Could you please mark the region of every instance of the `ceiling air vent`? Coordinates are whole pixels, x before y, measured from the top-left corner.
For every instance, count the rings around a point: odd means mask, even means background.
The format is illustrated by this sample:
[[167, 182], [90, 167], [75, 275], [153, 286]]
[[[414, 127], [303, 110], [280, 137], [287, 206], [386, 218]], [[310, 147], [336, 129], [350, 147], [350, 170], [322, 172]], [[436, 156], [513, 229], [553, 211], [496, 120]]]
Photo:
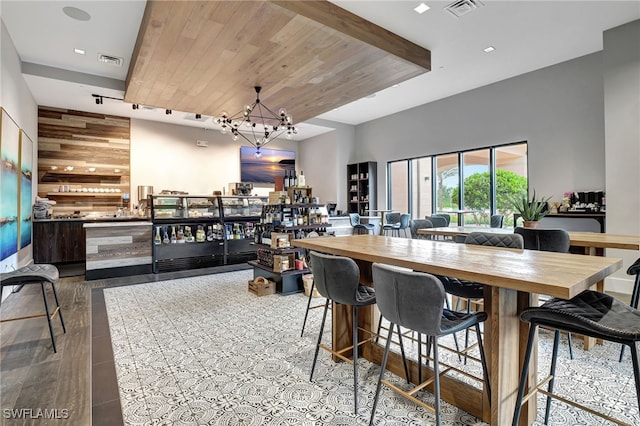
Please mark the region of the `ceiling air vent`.
[[458, 18], [473, 11], [474, 10], [485, 5], [479, 0], [458, 0], [453, 3], [449, 4], [445, 9], [454, 16]]
[[118, 57], [104, 54], [100, 53], [98, 53], [98, 61], [110, 65], [118, 67], [121, 67], [123, 63], [123, 58]]

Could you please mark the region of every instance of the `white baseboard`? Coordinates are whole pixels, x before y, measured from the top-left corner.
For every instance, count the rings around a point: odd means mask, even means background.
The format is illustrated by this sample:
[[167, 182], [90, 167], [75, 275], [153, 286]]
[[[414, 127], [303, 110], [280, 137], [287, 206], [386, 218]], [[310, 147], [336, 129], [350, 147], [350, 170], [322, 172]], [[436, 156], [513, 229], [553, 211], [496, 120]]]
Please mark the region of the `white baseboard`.
[[608, 277], [605, 281], [605, 290], [608, 291], [625, 294], [631, 294], [633, 290], [634, 280], [630, 279], [615, 277]]

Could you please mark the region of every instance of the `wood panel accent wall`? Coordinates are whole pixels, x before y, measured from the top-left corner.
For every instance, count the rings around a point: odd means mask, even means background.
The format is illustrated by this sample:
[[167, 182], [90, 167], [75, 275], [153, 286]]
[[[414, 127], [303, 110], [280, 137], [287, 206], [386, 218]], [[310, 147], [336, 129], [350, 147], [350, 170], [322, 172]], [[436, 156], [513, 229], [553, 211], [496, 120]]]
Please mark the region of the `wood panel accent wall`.
[[[69, 214], [75, 211], [85, 212], [96, 211], [113, 211], [119, 206], [128, 206], [128, 202], [123, 202], [123, 194], [130, 194], [130, 118], [47, 107], [40, 107], [38, 111], [38, 196], [55, 200], [54, 214]], [[58, 192], [61, 185], [68, 187], [68, 192]], [[64, 171], [67, 166], [73, 167], [73, 171]], [[95, 167], [93, 172], [88, 170]]]

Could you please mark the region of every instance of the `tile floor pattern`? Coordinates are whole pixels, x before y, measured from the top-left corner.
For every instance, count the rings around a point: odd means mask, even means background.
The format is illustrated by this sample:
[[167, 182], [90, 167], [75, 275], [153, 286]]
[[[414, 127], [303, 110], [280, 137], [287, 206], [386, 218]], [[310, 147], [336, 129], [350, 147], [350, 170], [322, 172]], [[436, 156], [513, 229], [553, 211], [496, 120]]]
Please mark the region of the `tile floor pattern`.
[[[127, 425], [173, 424], [178, 425], [343, 425], [368, 424], [379, 368], [366, 360], [360, 360], [360, 408], [357, 415], [353, 414], [352, 368], [348, 363], [332, 363], [327, 352], [321, 350], [313, 384], [308, 380], [322, 309], [311, 310], [304, 338], [299, 335], [307, 299], [304, 295], [257, 297], [247, 292], [247, 280], [253, 277], [251, 271], [234, 272], [105, 289], [104, 294], [107, 307], [124, 420]], [[558, 368], [557, 389], [631, 424], [640, 424], [629, 353], [623, 363], [618, 363], [619, 345], [605, 344], [585, 354], [575, 338], [575, 361], [568, 361], [566, 342], [560, 347], [562, 361]], [[434, 415], [383, 387], [375, 425], [428, 425], [434, 423]], [[554, 401], [550, 425], [603, 425], [604, 420]], [[443, 402], [443, 425], [485, 425], [481, 421]], [[551, 353], [552, 334], [542, 331], [540, 335], [540, 371], [548, 370], [545, 354]], [[542, 424], [544, 401], [540, 396], [538, 421]], [[428, 392], [421, 395], [430, 404], [434, 400]], [[415, 358], [415, 344], [408, 352]], [[402, 385], [402, 379], [394, 378], [397, 384]]]

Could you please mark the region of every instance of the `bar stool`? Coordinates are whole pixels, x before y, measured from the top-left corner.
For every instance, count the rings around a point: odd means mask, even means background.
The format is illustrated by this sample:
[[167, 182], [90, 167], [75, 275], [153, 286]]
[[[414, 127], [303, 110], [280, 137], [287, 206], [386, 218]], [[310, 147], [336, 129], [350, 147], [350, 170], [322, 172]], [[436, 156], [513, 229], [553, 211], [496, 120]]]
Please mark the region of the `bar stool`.
[[360, 234], [362, 230], [368, 234], [369, 232], [373, 233], [376, 227], [372, 224], [368, 224], [361, 223], [360, 219], [360, 215], [357, 213], [349, 213], [350, 223], [353, 228], [353, 234], [357, 233]]
[[[357, 413], [358, 401], [357, 395], [358, 369], [358, 350], [360, 345], [372, 341], [373, 332], [370, 338], [360, 341], [358, 339], [358, 307], [376, 304], [376, 297], [374, 288], [364, 286], [359, 284], [360, 272], [358, 267], [354, 260], [350, 258], [323, 254], [310, 251], [311, 265], [314, 275], [314, 282], [319, 293], [326, 298], [326, 302], [315, 351], [310, 377], [312, 382], [320, 347], [333, 355], [345, 361], [353, 364], [354, 386], [354, 413]], [[328, 309], [331, 302], [352, 306], [352, 345], [337, 351], [322, 344], [321, 342]], [[343, 353], [352, 350], [352, 359], [347, 358]], [[403, 359], [405, 359], [403, 346], [400, 339]], [[408, 381], [408, 371], [405, 369]], [[389, 334], [391, 340], [392, 329]]]
[[[479, 324], [487, 319], [486, 312], [464, 313], [444, 309], [445, 290], [441, 282], [431, 274], [401, 270], [384, 265], [373, 263], [372, 268], [373, 281], [377, 294], [377, 304], [382, 315], [391, 323], [383, 357], [369, 424], [373, 425], [380, 390], [388, 359], [390, 343], [394, 325], [398, 325], [428, 336], [428, 347], [433, 348], [433, 361], [434, 377], [416, 386], [413, 390], [408, 392], [386, 382], [384, 383], [393, 390], [429, 410], [435, 412], [437, 425], [441, 425], [440, 412], [440, 376], [438, 354], [438, 338], [475, 326], [483, 372], [485, 389], [491, 401], [490, 387]], [[435, 393], [435, 408], [415, 398], [414, 393], [433, 381]], [[419, 354], [418, 363], [418, 371], [422, 371], [422, 360]]]
[[[629, 275], [635, 275], [635, 281], [630, 302], [630, 306], [635, 309], [639, 308], [638, 307], [638, 303], [640, 295], [640, 257], [628, 268], [627, 273]], [[623, 345], [620, 353], [619, 362], [622, 362], [625, 346]]]
[[[538, 307], [527, 308], [520, 315], [521, 320], [531, 324], [518, 392], [512, 425], [516, 426], [519, 420], [522, 404], [539, 391], [547, 394], [544, 425], [548, 424], [549, 414], [552, 397], [560, 397], [553, 392], [560, 334], [560, 331], [579, 334], [595, 338], [623, 344], [631, 348], [632, 360], [638, 405], [640, 409], [640, 366], [638, 356], [638, 341], [640, 341], [640, 311], [637, 310], [606, 294], [590, 290], [586, 290], [569, 300], [553, 298]], [[537, 326], [554, 329], [554, 342], [549, 377], [537, 383], [525, 398], [524, 394]], [[562, 397], [564, 403], [586, 410], [595, 415], [611, 420], [610, 417]], [[540, 389], [548, 381], [548, 388], [546, 392]]]
[[[51, 320], [58, 313], [64, 334], [66, 330], [55, 285], [59, 278], [59, 274], [58, 270], [54, 265], [46, 264], [32, 264], [7, 273], [3, 273], [0, 283], [0, 295], [4, 286], [18, 286], [30, 284], [40, 284], [45, 308], [45, 314], [26, 316], [2, 320], [0, 322], [5, 322], [46, 316], [47, 318], [50, 335], [54, 353], [57, 353], [55, 337], [53, 327]], [[46, 294], [45, 283], [50, 282], [57, 307], [51, 314]]]

